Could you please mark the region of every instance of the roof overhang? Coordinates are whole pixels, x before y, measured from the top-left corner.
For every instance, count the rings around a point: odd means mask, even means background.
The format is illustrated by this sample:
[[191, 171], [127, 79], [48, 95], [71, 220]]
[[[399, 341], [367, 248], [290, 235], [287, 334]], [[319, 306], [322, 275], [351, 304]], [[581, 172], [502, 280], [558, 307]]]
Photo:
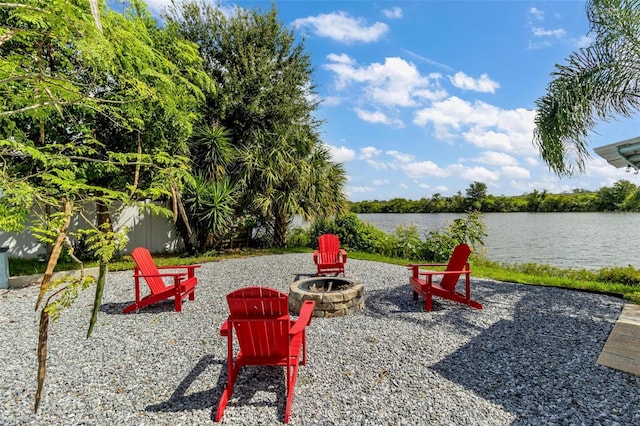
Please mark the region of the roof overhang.
[[603, 158], [610, 164], [618, 168], [633, 168], [636, 170], [640, 170], [640, 137], [636, 137], [634, 138], [618, 142], [602, 146], [594, 149], [595, 153], [599, 155]]

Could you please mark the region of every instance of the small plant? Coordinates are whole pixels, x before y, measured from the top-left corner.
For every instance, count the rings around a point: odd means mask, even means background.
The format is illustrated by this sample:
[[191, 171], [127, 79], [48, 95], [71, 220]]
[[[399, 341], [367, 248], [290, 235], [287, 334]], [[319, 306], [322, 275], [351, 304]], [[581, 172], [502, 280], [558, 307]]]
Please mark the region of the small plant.
[[438, 262], [446, 262], [451, 254], [456, 245], [464, 243], [468, 244], [476, 250], [483, 245], [483, 237], [487, 236], [482, 219], [481, 213], [477, 211], [467, 213], [467, 217], [456, 219], [452, 222], [446, 230], [437, 230], [429, 232], [424, 245], [424, 254], [426, 259]]
[[607, 283], [619, 283], [634, 286], [640, 286], [640, 271], [639, 271], [630, 265], [626, 267], [622, 267], [604, 268], [599, 271], [597, 278], [600, 281]]

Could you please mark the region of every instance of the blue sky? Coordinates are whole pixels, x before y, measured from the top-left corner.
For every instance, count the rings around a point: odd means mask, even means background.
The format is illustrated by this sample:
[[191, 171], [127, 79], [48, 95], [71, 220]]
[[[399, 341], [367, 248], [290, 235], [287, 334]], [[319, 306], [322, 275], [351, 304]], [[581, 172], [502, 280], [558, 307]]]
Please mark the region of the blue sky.
[[[640, 185], [639, 177], [609, 165], [592, 151], [594, 147], [638, 136], [637, 120], [619, 120], [599, 125], [592, 134], [590, 145], [593, 158], [587, 162], [587, 172], [570, 178], [559, 178], [545, 167], [532, 140], [535, 101], [544, 94], [555, 64], [563, 64], [572, 51], [590, 44], [584, 1], [317, 1], [289, 0], [275, 2], [279, 19], [301, 37], [314, 66], [313, 80], [322, 103], [316, 115], [324, 121], [320, 134], [335, 161], [343, 163], [348, 176], [346, 190], [349, 200], [386, 200], [397, 197], [416, 200], [437, 193], [446, 196], [465, 191], [474, 180], [485, 183], [491, 195], [519, 195], [536, 190], [557, 193], [579, 188], [595, 190], [624, 178]], [[269, 10], [272, 1], [222, 1], [223, 7], [239, 6]], [[147, 4], [155, 13], [160, 11], [170, 0], [148, 0]]]

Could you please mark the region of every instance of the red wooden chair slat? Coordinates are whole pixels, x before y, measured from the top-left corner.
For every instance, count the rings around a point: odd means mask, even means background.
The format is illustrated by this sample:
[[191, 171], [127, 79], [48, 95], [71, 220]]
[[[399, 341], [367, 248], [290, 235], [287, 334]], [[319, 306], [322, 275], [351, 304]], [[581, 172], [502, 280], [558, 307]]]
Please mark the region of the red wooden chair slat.
[[[425, 307], [426, 311], [432, 311], [432, 297], [436, 296], [468, 305], [477, 309], [482, 309], [482, 305], [478, 302], [471, 299], [470, 294], [470, 267], [468, 260], [471, 253], [471, 248], [466, 244], [460, 244], [455, 247], [451, 256], [447, 264], [411, 264], [407, 265], [412, 271], [412, 275], [409, 280], [412, 287], [414, 301], [417, 300], [419, 294], [425, 298]], [[460, 293], [455, 289], [461, 274], [465, 275], [465, 293]], [[437, 266], [446, 266], [445, 271], [428, 271], [420, 270], [420, 267], [434, 267]], [[436, 282], [432, 281], [434, 276], [441, 276], [440, 282]]]
[[342, 274], [344, 277], [344, 266], [347, 260], [347, 252], [343, 249], [340, 248], [339, 238], [333, 234], [323, 234], [318, 239], [318, 249], [313, 252], [313, 258], [317, 268], [317, 275], [332, 274]]
[[[315, 301], [304, 301], [298, 320], [290, 320], [288, 308], [288, 296], [280, 291], [266, 287], [246, 287], [227, 294], [227, 298], [230, 314], [220, 330], [220, 334], [227, 337], [228, 355], [227, 354], [228, 380], [219, 402], [215, 420], [220, 422], [229, 399], [232, 395], [235, 380], [242, 366], [249, 365], [286, 366], [286, 381], [287, 399], [284, 422], [289, 420], [294, 388], [299, 364], [306, 364], [306, 328], [310, 323]], [[233, 340], [237, 341], [239, 348], [236, 352]]]
[[[132, 252], [132, 256], [136, 264], [134, 271], [135, 297], [135, 302], [124, 308], [123, 313], [127, 313], [144, 307], [173, 297], [175, 299], [174, 306], [177, 312], [181, 312], [182, 302], [187, 297], [191, 300], [195, 300], [195, 290], [198, 280], [195, 274], [195, 269], [200, 267], [200, 265], [186, 265], [163, 267], [157, 267], [149, 251], [143, 247], [137, 247]], [[144, 297], [141, 297], [141, 278], [147, 283], [150, 293]], [[172, 279], [171, 284], [164, 281], [168, 278]], [[170, 272], [160, 272], [160, 269], [165, 270], [174, 270]]]

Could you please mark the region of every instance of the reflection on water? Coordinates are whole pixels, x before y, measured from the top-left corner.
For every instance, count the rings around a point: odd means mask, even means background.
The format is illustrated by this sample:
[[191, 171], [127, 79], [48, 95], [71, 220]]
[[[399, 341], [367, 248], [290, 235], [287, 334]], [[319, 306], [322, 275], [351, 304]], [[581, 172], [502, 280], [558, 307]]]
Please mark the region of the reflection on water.
[[[575, 268], [598, 269], [604, 267], [631, 265], [640, 269], [640, 248], [638, 248], [638, 238], [640, 234], [640, 214], [636, 213], [487, 213], [482, 215], [488, 236], [484, 238], [486, 257], [492, 260], [510, 263], [525, 263], [532, 262], [566, 268]], [[454, 214], [359, 214], [360, 219], [367, 221], [385, 232], [391, 233], [400, 225], [415, 225], [423, 237], [430, 230], [443, 228], [462, 215]]]

